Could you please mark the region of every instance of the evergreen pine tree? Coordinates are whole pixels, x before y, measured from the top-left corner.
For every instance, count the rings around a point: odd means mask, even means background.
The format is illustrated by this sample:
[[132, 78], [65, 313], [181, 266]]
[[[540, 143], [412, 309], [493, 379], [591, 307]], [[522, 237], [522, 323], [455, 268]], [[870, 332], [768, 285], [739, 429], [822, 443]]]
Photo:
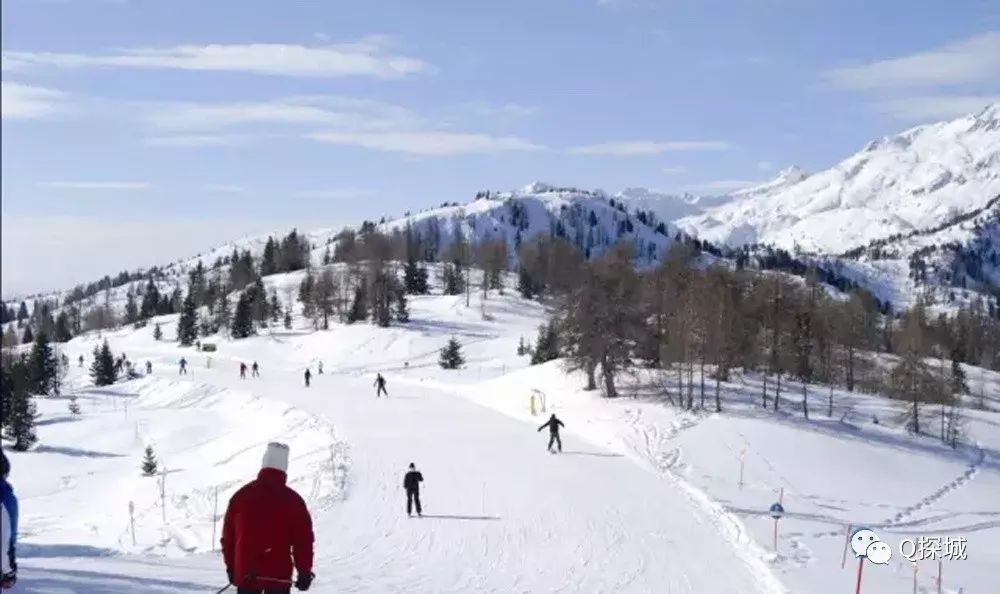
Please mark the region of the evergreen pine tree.
[[409, 321], [410, 317], [406, 295], [406, 291], [401, 288], [396, 289], [395, 312], [395, 317], [398, 322], [405, 323]]
[[367, 319], [368, 311], [368, 301], [366, 284], [362, 282], [355, 287], [354, 296], [351, 306], [347, 316], [347, 323], [353, 323]]
[[130, 289], [127, 294], [127, 299], [125, 309], [125, 322], [128, 324], [133, 324], [139, 320], [139, 311], [134, 292]]
[[177, 324], [177, 334], [178, 340], [182, 346], [190, 346], [198, 339], [197, 324], [197, 315], [194, 297], [191, 291], [189, 291], [183, 302], [181, 314]]
[[22, 338], [22, 344], [28, 344], [33, 343], [34, 339], [34, 335], [30, 325], [25, 325], [25, 329]]
[[158, 341], [162, 340], [162, 331], [159, 323], [156, 323], [154, 327], [153, 334], [154, 339]]
[[303, 315], [307, 318], [313, 318], [315, 311], [314, 298], [313, 294], [315, 286], [315, 280], [311, 269], [307, 269], [306, 275], [300, 284], [298, 296], [303, 308]]
[[417, 263], [416, 259], [411, 257], [404, 266], [404, 285], [406, 293], [420, 295], [429, 293], [427, 269]]
[[539, 332], [535, 347], [531, 357], [531, 364], [534, 365], [544, 363], [559, 358], [560, 354], [559, 349], [559, 338], [556, 323], [553, 321], [545, 325], [539, 326]]
[[68, 405], [68, 409], [71, 414], [78, 417], [81, 413], [81, 409], [79, 404], [75, 395], [70, 397]]
[[254, 292], [251, 288], [242, 292], [238, 301], [233, 319], [231, 331], [231, 336], [236, 339], [245, 338], [255, 334], [255, 329], [253, 321], [253, 312]]
[[20, 304], [17, 316], [18, 327], [21, 327], [22, 324], [29, 316], [26, 304], [23, 300]]
[[535, 285], [528, 271], [522, 266], [518, 269], [518, 283], [517, 288], [521, 296], [526, 299], [532, 299], [536, 294], [536, 290]]
[[56, 320], [54, 332], [54, 340], [57, 342], [68, 342], [72, 337], [72, 331], [69, 316], [65, 311], [61, 311], [57, 317]]
[[276, 324], [282, 319], [282, 308], [276, 290], [272, 290], [269, 306], [270, 320]]
[[220, 328], [225, 329], [229, 328], [231, 321], [231, 309], [228, 294], [228, 287], [223, 286], [219, 295], [219, 301], [215, 309], [215, 325]]
[[278, 271], [277, 266], [276, 242], [274, 241], [273, 237], [269, 237], [265, 245], [262, 256], [260, 266], [260, 276], [266, 276], [274, 274]]
[[160, 296], [158, 288], [151, 277], [147, 283], [144, 291], [139, 314], [142, 319], [147, 319], [157, 314], [160, 306]]
[[452, 370], [457, 369], [463, 365], [465, 361], [461, 353], [461, 345], [453, 336], [449, 341], [446, 346], [441, 349], [440, 354], [439, 363], [442, 368]]
[[289, 330], [292, 329], [292, 323], [293, 321], [291, 311], [290, 309], [287, 309], [284, 314], [284, 327]]
[[444, 286], [444, 295], [461, 295], [465, 290], [465, 280], [462, 274], [460, 266], [456, 264], [444, 264], [442, 270], [442, 278]]
[[20, 340], [17, 335], [14, 329], [14, 325], [12, 324], [7, 326], [6, 330], [3, 337], [3, 347], [12, 347], [20, 344]]
[[957, 358], [953, 358], [951, 362], [951, 377], [952, 391], [953, 395], [965, 394], [969, 394], [969, 388], [967, 382], [966, 374]]
[[20, 361], [11, 365], [9, 370], [4, 373], [2, 391], [4, 426], [4, 435], [13, 442], [12, 449], [16, 451], [27, 451], [37, 440], [35, 432], [35, 419], [37, 410], [29, 391], [30, 376], [27, 366]]
[[516, 353], [519, 356], [523, 356], [529, 353], [529, 349], [525, 343], [523, 336], [519, 337], [519, 341]]
[[93, 359], [90, 370], [90, 374], [93, 381], [96, 386], [104, 386], [114, 384], [117, 379], [119, 369], [116, 367], [114, 357], [110, 349], [108, 342], [105, 340], [100, 348], [95, 348], [93, 355]]
[[45, 333], [41, 332], [36, 337], [28, 360], [29, 382], [29, 390], [35, 394], [58, 395], [57, 376], [59, 372], [59, 363]]
[[143, 476], [150, 477], [154, 476], [158, 470], [158, 463], [153, 450], [152, 446], [147, 446], [145, 452], [141, 467], [143, 474]]

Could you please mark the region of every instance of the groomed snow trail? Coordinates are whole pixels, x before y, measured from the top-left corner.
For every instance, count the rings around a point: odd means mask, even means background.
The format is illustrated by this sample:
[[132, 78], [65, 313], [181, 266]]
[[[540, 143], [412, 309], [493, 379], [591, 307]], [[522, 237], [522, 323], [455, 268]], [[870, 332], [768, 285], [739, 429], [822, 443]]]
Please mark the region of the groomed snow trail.
[[[198, 380], [234, 387], [288, 402], [329, 421], [349, 446], [350, 467], [344, 500], [316, 514], [318, 592], [631, 592], [740, 594], [781, 591], [771, 574], [756, 573], [739, 558], [734, 548], [676, 486], [628, 459], [565, 435], [563, 455], [546, 454], [547, 433], [456, 396], [428, 388], [389, 383], [390, 398], [375, 399], [370, 377], [333, 374], [314, 376], [312, 388], [304, 388], [299, 370], [269, 368], [262, 379], [239, 381], [232, 369], [198, 370]], [[407, 518], [401, 485], [403, 472], [412, 460], [426, 478], [422, 495], [425, 518]]]

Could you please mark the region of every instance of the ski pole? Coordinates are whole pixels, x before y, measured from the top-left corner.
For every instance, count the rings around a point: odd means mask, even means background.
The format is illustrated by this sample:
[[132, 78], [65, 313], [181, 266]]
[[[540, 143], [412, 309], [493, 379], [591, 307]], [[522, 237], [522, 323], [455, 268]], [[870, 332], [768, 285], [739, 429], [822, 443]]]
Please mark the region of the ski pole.
[[220, 589], [216, 591], [216, 594], [221, 594], [227, 590], [231, 587], [231, 584], [227, 584], [227, 585]]

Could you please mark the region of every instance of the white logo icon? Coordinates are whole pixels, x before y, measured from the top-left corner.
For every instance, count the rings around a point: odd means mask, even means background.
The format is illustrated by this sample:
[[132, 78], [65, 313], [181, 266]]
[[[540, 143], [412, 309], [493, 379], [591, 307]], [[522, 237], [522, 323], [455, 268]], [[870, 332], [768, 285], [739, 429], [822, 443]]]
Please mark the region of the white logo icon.
[[871, 530], [866, 528], [860, 528], [853, 533], [851, 537], [851, 547], [856, 557], [866, 557], [868, 548], [872, 544], [880, 541], [879, 537]]
[[869, 561], [875, 564], [888, 564], [892, 554], [892, 549], [887, 543], [876, 541], [868, 545], [866, 551], [866, 555]]

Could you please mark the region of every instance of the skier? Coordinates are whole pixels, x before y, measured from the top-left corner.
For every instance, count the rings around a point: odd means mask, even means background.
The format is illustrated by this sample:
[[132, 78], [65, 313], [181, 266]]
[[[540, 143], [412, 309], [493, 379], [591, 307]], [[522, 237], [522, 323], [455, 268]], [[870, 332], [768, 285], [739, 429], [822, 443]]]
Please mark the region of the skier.
[[422, 473], [416, 470], [414, 463], [410, 463], [408, 472], [405, 474], [403, 485], [407, 495], [407, 514], [412, 517], [412, 508], [414, 503], [415, 505], [418, 517], [422, 517], [422, 510], [419, 493], [420, 484], [423, 480]]
[[0, 587], [4, 590], [13, 588], [17, 580], [16, 545], [16, 539], [18, 527], [18, 501], [13, 489], [7, 480], [10, 470], [9, 461], [4, 453], [0, 450], [0, 505], [0, 513], [2, 524], [2, 542], [0, 542]]
[[78, 359], [79, 365], [79, 367], [83, 367], [84, 363], [84, 356], [81, 354]]
[[307, 368], [304, 374], [305, 386], [308, 387], [310, 386], [311, 375], [311, 371]]
[[551, 454], [553, 443], [557, 443], [558, 451], [562, 453], [562, 448], [561, 439], [559, 433], [559, 428], [564, 426], [563, 422], [557, 418], [555, 414], [552, 414], [549, 420], [537, 429], [540, 433], [544, 428], [548, 427], [550, 432], [550, 439], [547, 448]]
[[379, 373], [378, 373], [374, 384], [377, 388], [377, 392], [376, 397], [378, 398], [381, 394], [385, 394], [386, 397], [389, 397], [385, 387], [386, 381], [384, 377]]
[[[301, 496], [286, 485], [289, 449], [284, 443], [268, 443], [257, 479], [240, 488], [229, 501], [224, 521], [221, 543], [229, 583], [236, 586], [238, 594], [288, 594], [292, 584], [300, 591], [308, 590], [315, 576], [312, 572], [314, 536], [310, 514]], [[298, 577], [292, 582], [293, 567]]]
[[146, 375], [153, 373], [153, 364], [151, 363], [147, 360], [146, 363]]
[[323, 365], [322, 361], [319, 361], [318, 364], [318, 374], [321, 375], [323, 374]]
[[240, 379], [245, 379], [246, 376], [247, 366], [245, 362], [241, 362], [240, 365]]
[[187, 363], [186, 359], [182, 357], [179, 362], [179, 374], [187, 374]]
[[252, 365], [252, 376], [255, 377], [259, 377], [259, 366], [258, 364], [255, 360]]

